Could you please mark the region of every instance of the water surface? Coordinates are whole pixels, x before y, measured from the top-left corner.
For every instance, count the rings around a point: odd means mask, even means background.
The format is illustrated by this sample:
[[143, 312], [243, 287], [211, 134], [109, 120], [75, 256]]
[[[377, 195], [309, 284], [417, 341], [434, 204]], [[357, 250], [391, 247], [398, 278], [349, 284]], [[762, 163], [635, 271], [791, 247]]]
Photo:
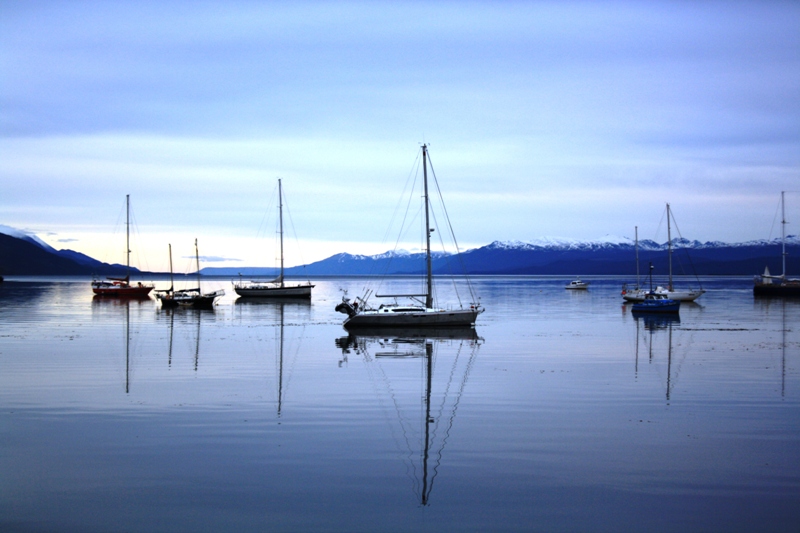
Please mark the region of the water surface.
[[[636, 320], [618, 295], [622, 279], [595, 278], [587, 292], [564, 291], [567, 278], [481, 278], [472, 281], [487, 311], [479, 317], [475, 336], [451, 333], [432, 338], [347, 335], [334, 308], [344, 290], [360, 295], [362, 279], [317, 279], [312, 303], [237, 301], [228, 281], [211, 281], [206, 288], [225, 288], [228, 294], [213, 311], [162, 311], [155, 301], [94, 300], [87, 280], [10, 280], [0, 285], [0, 530], [31, 531], [797, 531], [800, 524], [800, 378], [798, 373], [800, 301], [754, 300], [748, 279], [702, 279], [708, 291], [697, 303], [682, 306], [679, 320]], [[416, 281], [397, 279], [387, 282], [386, 291], [414, 292]], [[442, 300], [454, 300], [450, 287], [440, 287]]]

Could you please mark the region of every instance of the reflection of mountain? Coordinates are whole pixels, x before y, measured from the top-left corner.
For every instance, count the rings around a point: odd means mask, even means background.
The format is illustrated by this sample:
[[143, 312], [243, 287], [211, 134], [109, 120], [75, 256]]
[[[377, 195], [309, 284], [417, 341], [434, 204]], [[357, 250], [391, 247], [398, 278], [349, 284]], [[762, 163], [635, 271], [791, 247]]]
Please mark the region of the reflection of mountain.
[[416, 496], [424, 507], [430, 504], [430, 496], [439, 471], [458, 408], [482, 340], [472, 332], [465, 330], [461, 336], [451, 330], [446, 337], [438, 337], [430, 332], [407, 332], [407, 336], [400, 337], [368, 336], [361, 333], [339, 338], [335, 341], [346, 359], [352, 352], [363, 358], [376, 391], [376, 398], [390, 423], [394, 440], [406, 463]]

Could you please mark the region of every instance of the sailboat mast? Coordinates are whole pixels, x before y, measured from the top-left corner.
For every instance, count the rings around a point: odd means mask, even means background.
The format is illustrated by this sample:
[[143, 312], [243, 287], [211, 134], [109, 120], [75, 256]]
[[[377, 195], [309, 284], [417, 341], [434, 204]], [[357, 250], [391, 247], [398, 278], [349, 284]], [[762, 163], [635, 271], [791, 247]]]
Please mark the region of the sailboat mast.
[[425, 306], [429, 309], [433, 307], [432, 296], [432, 271], [431, 248], [431, 232], [429, 218], [429, 199], [428, 192], [427, 169], [427, 145], [423, 144], [422, 148], [423, 156], [424, 193], [425, 205], [426, 240], [426, 255], [427, 277], [427, 289]]
[[421, 502], [423, 506], [428, 505], [428, 465], [430, 441], [430, 426], [433, 422], [430, 415], [431, 407], [432, 371], [432, 361], [433, 349], [432, 342], [428, 341], [426, 344], [426, 393], [425, 400], [426, 404], [425, 425], [425, 446], [423, 452], [423, 482], [421, 498]]
[[782, 220], [781, 224], [782, 234], [782, 279], [785, 280], [786, 274], [786, 257], [787, 255], [785, 245], [785, 228], [787, 223], [785, 217], [785, 206], [784, 201], [785, 191], [781, 191], [781, 202]]
[[169, 291], [171, 295], [174, 291], [174, 283], [173, 264], [171, 246], [171, 242], [169, 245], [168, 243], [169, 251], [170, 276], [171, 284]]
[[280, 330], [279, 353], [279, 368], [278, 391], [278, 396], [277, 415], [280, 419], [282, 404], [282, 389], [283, 367], [284, 336], [284, 304], [280, 304]]
[[200, 272], [199, 253], [198, 246], [198, 242], [195, 238], [196, 258], [197, 271], [198, 285], [198, 292], [200, 292], [200, 279], [201, 277]]
[[283, 228], [282, 205], [282, 192], [281, 179], [278, 179], [279, 199], [279, 218], [280, 240], [280, 285], [283, 289], [284, 285], [284, 262], [283, 239]]
[[668, 251], [669, 273], [669, 280], [668, 287], [671, 292], [673, 289], [673, 284], [672, 261], [672, 244], [671, 240], [670, 209], [670, 204], [666, 203], [667, 215], [668, 241]]
[[126, 276], [129, 281], [130, 273], [130, 252], [131, 254], [130, 245], [129, 228], [130, 224], [129, 219], [129, 210], [130, 212], [129, 203], [129, 193], [126, 197]]
[[641, 288], [640, 277], [639, 261], [638, 238], [638, 226], [635, 226], [635, 251], [636, 261], [637, 289]]
[[126, 379], [125, 392], [129, 394], [129, 385], [130, 363], [130, 302], [125, 302], [126, 316]]

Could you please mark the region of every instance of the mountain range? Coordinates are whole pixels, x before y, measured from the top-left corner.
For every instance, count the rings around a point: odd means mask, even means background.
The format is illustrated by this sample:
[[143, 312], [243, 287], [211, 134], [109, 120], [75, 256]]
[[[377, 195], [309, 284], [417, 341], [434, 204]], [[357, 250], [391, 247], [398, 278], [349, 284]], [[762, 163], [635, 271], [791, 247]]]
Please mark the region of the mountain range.
[[[457, 254], [437, 253], [433, 255], [432, 267], [435, 274], [512, 275], [635, 275], [635, 243], [629, 238], [607, 237], [592, 241], [546, 238], [531, 242], [496, 242]], [[763, 272], [765, 265], [774, 273], [781, 272], [780, 239], [734, 243], [689, 241], [685, 239], [673, 239], [673, 271], [678, 275], [753, 275]], [[7, 226], [0, 226], [0, 273], [11, 275], [124, 275], [124, 265], [103, 263], [73, 250], [56, 250], [34, 236]], [[368, 256], [340, 253], [320, 261], [286, 269], [286, 276], [308, 277], [345, 275], [352, 276], [408, 275], [421, 274], [426, 270], [424, 253], [399, 251]], [[641, 274], [645, 274], [650, 262], [657, 274], [667, 273], [668, 244], [643, 240], [638, 243]], [[275, 276], [277, 269], [260, 267], [216, 268], [210, 267], [200, 270], [203, 275], [234, 277]], [[800, 273], [800, 237], [790, 236], [786, 240], [788, 273]], [[134, 273], [149, 274], [131, 268]]]

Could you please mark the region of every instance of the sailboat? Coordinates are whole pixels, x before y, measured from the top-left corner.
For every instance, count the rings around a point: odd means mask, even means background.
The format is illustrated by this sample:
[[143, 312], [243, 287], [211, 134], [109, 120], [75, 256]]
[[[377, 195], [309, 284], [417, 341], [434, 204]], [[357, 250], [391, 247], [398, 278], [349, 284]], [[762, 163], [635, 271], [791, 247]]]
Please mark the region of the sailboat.
[[[395, 298], [394, 304], [383, 304], [375, 309], [368, 304], [369, 293], [351, 302], [345, 294], [334, 310], [349, 315], [342, 325], [347, 329], [399, 327], [404, 328], [431, 327], [435, 328], [448, 327], [474, 327], [477, 316], [485, 310], [476, 301], [467, 308], [445, 309], [434, 307], [433, 298], [433, 285], [431, 247], [430, 206], [428, 190], [428, 147], [422, 144], [422, 155], [425, 217], [426, 255], [426, 288], [424, 294], [399, 294], [375, 295], [376, 298]], [[396, 303], [398, 297], [412, 298], [418, 303], [403, 305]]]
[[669, 203], [666, 204], [667, 218], [668, 242], [668, 256], [669, 274], [667, 287], [658, 286], [655, 290], [647, 291], [638, 286], [638, 227], [637, 230], [636, 247], [637, 251], [636, 255], [637, 259], [637, 289], [630, 291], [623, 289], [623, 297], [626, 301], [637, 302], [642, 302], [653, 292], [664, 296], [669, 299], [679, 301], [694, 301], [706, 292], [704, 289], [693, 289], [675, 290], [673, 283], [673, 274], [672, 261], [673, 249], [671, 235], [671, 221], [672, 217]]
[[155, 287], [151, 284], [144, 284], [140, 282], [135, 285], [130, 285], [130, 201], [129, 199], [130, 195], [126, 195], [126, 276], [122, 278], [109, 277], [105, 280], [92, 280], [91, 285], [93, 293], [97, 296], [106, 297], [129, 298], [147, 298], [150, 292]]
[[311, 298], [311, 291], [314, 286], [310, 282], [299, 284], [288, 285], [284, 281], [284, 257], [283, 234], [283, 199], [281, 179], [278, 179], [279, 221], [280, 247], [280, 272], [277, 278], [268, 282], [261, 282], [251, 281], [235, 283], [233, 288], [237, 294], [242, 297], [275, 298]]
[[166, 290], [160, 290], [156, 291], [156, 296], [161, 304], [162, 308], [174, 308], [179, 306], [175, 299], [173, 266], [171, 244], [169, 246], [170, 282], [171, 280], [170, 288]]
[[652, 273], [654, 268], [651, 262], [649, 266], [650, 274], [650, 285], [651, 289], [641, 301], [634, 302], [632, 306], [632, 311], [634, 315], [638, 313], [678, 313], [680, 306], [680, 300], [669, 299], [666, 295], [658, 293], [652, 290]]
[[197, 239], [195, 239], [196, 260], [197, 272], [197, 287], [193, 288], [174, 291], [171, 298], [160, 298], [163, 307], [167, 301], [167, 307], [188, 307], [200, 309], [212, 309], [217, 299], [218, 299], [226, 294], [222, 289], [206, 293], [201, 292], [201, 280], [198, 245]]
[[771, 275], [767, 266], [763, 275], [755, 277], [753, 292], [754, 296], [785, 297], [800, 297], [800, 279], [791, 279], [786, 277], [786, 258], [787, 256], [785, 238], [785, 227], [787, 223], [785, 213], [785, 191], [781, 191], [781, 212], [782, 218], [781, 222], [782, 262], [782, 272], [780, 276], [775, 276]]

